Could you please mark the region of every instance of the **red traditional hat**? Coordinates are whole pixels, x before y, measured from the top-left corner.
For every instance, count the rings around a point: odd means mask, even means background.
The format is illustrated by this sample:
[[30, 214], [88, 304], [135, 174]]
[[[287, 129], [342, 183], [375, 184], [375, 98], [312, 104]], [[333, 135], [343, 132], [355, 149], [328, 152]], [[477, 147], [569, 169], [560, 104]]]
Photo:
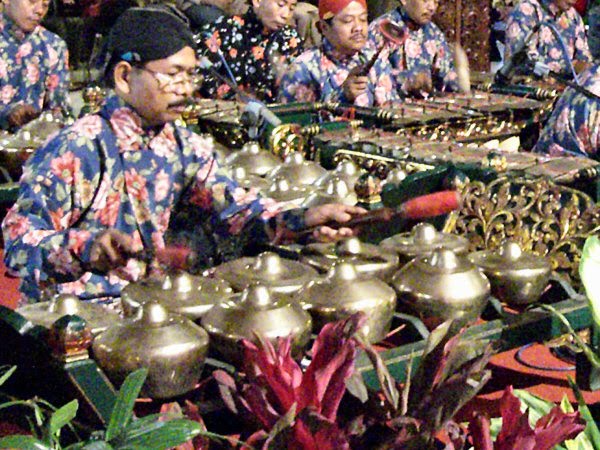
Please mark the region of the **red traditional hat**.
[[362, 5], [367, 9], [366, 0], [319, 0], [318, 8], [319, 10], [319, 16], [321, 20], [327, 20], [332, 18], [340, 12], [347, 6], [354, 1], [356, 1]]

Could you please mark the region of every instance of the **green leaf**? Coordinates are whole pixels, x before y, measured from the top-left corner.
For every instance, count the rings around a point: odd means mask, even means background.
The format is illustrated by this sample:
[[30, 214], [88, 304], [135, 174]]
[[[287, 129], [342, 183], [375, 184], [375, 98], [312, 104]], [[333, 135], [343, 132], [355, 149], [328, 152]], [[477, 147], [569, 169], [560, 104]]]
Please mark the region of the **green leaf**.
[[569, 375], [568, 381], [571, 388], [578, 403], [578, 409], [582, 418], [586, 421], [587, 425], [584, 431], [585, 434], [589, 439], [592, 445], [595, 450], [600, 450], [600, 432], [592, 415], [579, 388], [573, 379]]
[[560, 407], [563, 412], [567, 413], [571, 413], [575, 412], [575, 411], [567, 395], [563, 395], [563, 397], [560, 403]]
[[49, 431], [51, 435], [55, 435], [60, 429], [74, 419], [76, 416], [78, 408], [78, 400], [73, 400], [63, 406], [53, 413], [50, 418], [49, 425]]
[[130, 433], [128, 429], [123, 437], [120, 440], [118, 448], [136, 448], [152, 450], [162, 450], [177, 446], [186, 442], [201, 434], [208, 435], [210, 433], [202, 433], [202, 426], [197, 422], [185, 419], [174, 419], [164, 422], [156, 421], [144, 428], [140, 428], [136, 429], [135, 433]]
[[296, 418], [297, 403], [293, 403], [288, 412], [277, 421], [269, 433], [269, 438], [272, 438], [284, 430], [290, 428], [294, 422]]
[[143, 368], [135, 371], [127, 376], [120, 389], [111, 415], [106, 433], [106, 440], [110, 441], [121, 433], [128, 425], [133, 415], [133, 409], [137, 398], [140, 392], [148, 373], [147, 369]]
[[588, 237], [585, 241], [579, 266], [579, 273], [581, 281], [585, 288], [586, 295], [588, 299], [593, 319], [596, 325], [600, 327], [600, 287], [598, 274], [600, 271], [600, 241], [596, 235]]
[[12, 449], [35, 450], [54, 450], [53, 447], [46, 445], [34, 437], [33, 436], [19, 435], [14, 435], [6, 437], [0, 439], [0, 448], [5, 449]]
[[547, 401], [524, 390], [515, 389], [513, 392], [516, 397], [520, 400], [523, 405], [529, 408], [529, 421], [532, 426], [534, 426], [540, 418], [548, 414], [555, 405], [554, 403]]
[[9, 377], [14, 373], [17, 368], [17, 366], [13, 366], [5, 372], [0, 378], [0, 386], [4, 384]]

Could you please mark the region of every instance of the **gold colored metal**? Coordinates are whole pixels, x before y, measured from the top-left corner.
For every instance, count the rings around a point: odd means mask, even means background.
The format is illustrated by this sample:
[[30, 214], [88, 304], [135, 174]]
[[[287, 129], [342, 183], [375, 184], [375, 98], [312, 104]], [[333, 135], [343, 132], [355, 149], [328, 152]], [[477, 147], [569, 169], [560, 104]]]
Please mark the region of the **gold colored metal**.
[[318, 279], [313, 281], [294, 295], [294, 299], [302, 303], [313, 317], [315, 333], [319, 331], [326, 323], [344, 319], [357, 312], [361, 311], [367, 314], [367, 320], [361, 332], [371, 342], [377, 342], [383, 339], [389, 330], [396, 305], [396, 296], [393, 289], [380, 279], [363, 275], [359, 275], [354, 265], [341, 259], [334, 264], [324, 279]]
[[492, 294], [500, 300], [512, 305], [526, 305], [537, 301], [548, 284], [551, 272], [551, 264], [547, 258], [529, 253], [524, 253], [517, 242], [506, 241], [496, 250], [487, 250], [471, 253], [468, 257], [471, 262], [482, 269], [490, 282]]
[[239, 294], [213, 308], [202, 319], [202, 326], [207, 330], [211, 337], [211, 348], [215, 350], [227, 361], [239, 367], [243, 364], [243, 351], [240, 345], [241, 338], [256, 342], [256, 333], [275, 344], [278, 339], [292, 335], [292, 351], [295, 356], [300, 356], [304, 347], [309, 341], [312, 328], [312, 321], [310, 316], [298, 302], [292, 302], [289, 296], [271, 292], [267, 287], [259, 283], [254, 283]]
[[235, 152], [226, 158], [225, 163], [233, 167], [243, 167], [246, 171], [246, 173], [259, 176], [263, 176], [281, 164], [281, 160], [276, 156], [260, 148], [260, 145], [256, 142], [247, 142], [240, 151]]
[[111, 327], [95, 339], [92, 345], [94, 357], [113, 383], [120, 385], [127, 375], [138, 368], [146, 367], [149, 371], [141, 393], [152, 398], [169, 398], [181, 395], [193, 390], [201, 376], [209, 341], [207, 332], [191, 321], [179, 315], [171, 315], [161, 304], [150, 302], [142, 305], [142, 313], [139, 318]]
[[326, 170], [316, 162], [306, 160], [302, 154], [298, 152], [293, 152], [286, 157], [284, 162], [273, 169], [267, 174], [267, 178], [272, 179], [278, 176], [285, 178], [292, 186], [308, 185], [312, 185], [317, 179], [325, 174]]
[[476, 320], [483, 310], [487, 302], [490, 291], [490, 286], [489, 282], [482, 272], [465, 257], [456, 255], [452, 250], [437, 248], [430, 254], [417, 257], [407, 264], [396, 273], [390, 283], [398, 295], [398, 307], [418, 316], [431, 328], [446, 320], [453, 319], [462, 321], [465, 325]]
[[461, 209], [450, 214], [444, 226], [444, 231], [464, 236], [470, 241], [470, 251], [498, 248], [506, 240], [516, 241], [524, 251], [549, 258], [553, 269], [566, 277], [577, 288], [580, 284], [578, 268], [584, 241], [587, 237], [600, 231], [600, 209], [590, 197], [581, 191], [553, 183], [550, 179], [540, 178], [533, 179], [501, 177], [488, 184], [476, 181], [468, 182], [462, 192], [463, 205]]
[[297, 124], [281, 124], [273, 129], [269, 137], [269, 147], [273, 153], [283, 159], [292, 153], [295, 152], [303, 153], [305, 142], [301, 127]]

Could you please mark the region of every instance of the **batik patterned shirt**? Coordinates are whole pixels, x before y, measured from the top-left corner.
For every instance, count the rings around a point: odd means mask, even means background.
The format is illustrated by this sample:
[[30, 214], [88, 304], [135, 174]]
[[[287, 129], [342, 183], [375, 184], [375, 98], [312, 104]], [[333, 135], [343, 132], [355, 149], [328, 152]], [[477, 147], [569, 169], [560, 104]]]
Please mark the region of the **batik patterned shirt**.
[[432, 75], [433, 88], [438, 91], [458, 91], [457, 75], [455, 71], [451, 52], [443, 32], [432, 21], [420, 27], [411, 19], [401, 6], [374, 20], [369, 27], [369, 48], [378, 49], [385, 41], [383, 36], [379, 30], [382, 20], [387, 19], [399, 25], [408, 29], [408, 37], [402, 45], [396, 46], [389, 54], [389, 60], [395, 72], [396, 84], [404, 95], [408, 95], [405, 82], [414, 79], [418, 73], [428, 73]]
[[[535, 152], [553, 155], [584, 156], [600, 159], [598, 152], [600, 148], [600, 99], [591, 98], [571, 88], [567, 88], [557, 103], [534, 149]], [[600, 66], [595, 65], [582, 74], [580, 81], [583, 87], [595, 94], [600, 96]]]
[[538, 31], [532, 35], [531, 39], [527, 46], [527, 54], [531, 61], [537, 61], [545, 63], [552, 71], [566, 75], [571, 74], [566, 57], [559, 40], [554, 34], [549, 26], [543, 23], [551, 23], [562, 37], [569, 59], [588, 62], [592, 60], [588, 45], [582, 18], [574, 8], [570, 8], [566, 11], [561, 11], [553, 0], [522, 0], [512, 10], [507, 20], [505, 53], [504, 60], [508, 61], [537, 24], [542, 24]]
[[[221, 17], [201, 37], [199, 53], [208, 57], [222, 76], [229, 79], [229, 74], [220, 57], [219, 52], [231, 69], [231, 73], [241, 89], [268, 103], [276, 101], [277, 97], [278, 75], [278, 66], [282, 67], [302, 51], [302, 41], [296, 30], [288, 26], [272, 32], [266, 29], [252, 10], [243, 16]], [[209, 98], [226, 98], [232, 95], [231, 89], [225, 82], [207, 73], [200, 92]]]
[[[335, 50], [328, 40], [324, 39], [322, 46], [307, 50], [295, 59], [282, 78], [280, 88], [279, 100], [284, 103], [297, 101], [302, 102], [329, 101], [350, 103], [344, 96], [342, 86], [352, 69], [362, 66], [372, 58], [373, 52], [367, 49], [350, 57], [340, 58], [335, 57]], [[367, 90], [356, 98], [352, 103], [358, 106], [385, 106], [399, 99], [396, 88], [392, 79], [391, 68], [385, 55], [380, 55], [375, 64], [368, 73], [368, 81]]]
[[61, 38], [40, 26], [36, 27], [31, 33], [25, 33], [9, 18], [3, 13], [0, 17], [0, 30], [2, 37], [0, 41], [0, 127], [7, 128], [7, 117], [13, 107], [19, 104], [33, 105], [38, 111], [51, 111], [65, 115], [69, 112], [68, 90], [69, 86], [68, 53], [66, 44]]
[[258, 197], [255, 190], [244, 190], [223, 173], [215, 158], [211, 139], [197, 135], [187, 129], [168, 124], [158, 130], [142, 129], [140, 117], [117, 97], [111, 94], [99, 114], [85, 116], [63, 130], [32, 156], [24, 168], [18, 199], [7, 215], [2, 225], [5, 242], [5, 262], [8, 268], [22, 278], [21, 291], [29, 301], [39, 301], [42, 288], [56, 285], [58, 292], [73, 293], [84, 299], [107, 295], [116, 296], [125, 284], [143, 275], [144, 265], [132, 257], [125, 267], [102, 275], [86, 271], [92, 242], [99, 233], [109, 228], [115, 228], [131, 236], [137, 249], [156, 249], [165, 246], [165, 235], [174, 205], [185, 200], [203, 212], [204, 220], [225, 223], [224, 233], [237, 234], [252, 220], [257, 220], [269, 229], [275, 222], [275, 231], [302, 227], [304, 209], [279, 214], [279, 205], [272, 200]]

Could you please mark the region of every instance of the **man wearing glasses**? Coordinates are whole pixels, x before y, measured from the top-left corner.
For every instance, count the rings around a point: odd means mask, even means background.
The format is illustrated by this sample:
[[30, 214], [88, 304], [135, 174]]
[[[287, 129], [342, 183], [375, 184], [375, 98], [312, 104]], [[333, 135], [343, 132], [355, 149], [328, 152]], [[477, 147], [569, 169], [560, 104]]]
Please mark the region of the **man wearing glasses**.
[[386, 19], [408, 29], [409, 33], [403, 44], [398, 46], [390, 53], [389, 60], [395, 71], [396, 83], [399, 89], [399, 93], [404, 96], [424, 96], [436, 91], [459, 91], [458, 78], [454, 67], [452, 55], [443, 32], [431, 21], [438, 7], [438, 0], [400, 0], [400, 5], [396, 9], [374, 20], [369, 27], [369, 46], [376, 50], [386, 41], [380, 30], [381, 22]]
[[59, 115], [66, 115], [70, 113], [68, 97], [69, 79], [67, 46], [63, 40], [40, 25], [48, 10], [50, 0], [5, 0], [0, 20], [0, 105], [0, 128], [14, 131], [39, 116], [42, 111], [51, 111]]
[[[110, 60], [105, 77], [113, 89], [99, 113], [85, 116], [63, 130], [34, 154], [25, 167], [19, 197], [3, 223], [6, 265], [22, 279], [20, 288], [25, 301], [40, 301], [44, 289], [75, 294], [84, 299], [115, 297], [128, 282], [141, 278], [148, 271], [138, 252], [152, 252], [165, 246], [165, 234], [175, 207], [182, 204], [197, 211], [198, 222], [188, 224], [200, 232], [203, 223], [208, 223], [223, 236], [239, 233], [254, 233], [251, 240], [273, 239], [332, 220], [344, 222], [365, 211], [360, 208], [334, 205], [281, 212], [278, 204], [239, 187], [221, 170], [215, 158], [212, 140], [172, 124], [180, 115], [193, 89], [192, 79], [197, 65], [192, 34], [181, 19], [162, 9], [134, 8], [123, 13], [113, 28], [110, 39]], [[349, 228], [334, 229], [322, 226], [313, 234], [320, 239], [333, 239], [353, 233]], [[212, 249], [196, 249], [201, 258]]]

